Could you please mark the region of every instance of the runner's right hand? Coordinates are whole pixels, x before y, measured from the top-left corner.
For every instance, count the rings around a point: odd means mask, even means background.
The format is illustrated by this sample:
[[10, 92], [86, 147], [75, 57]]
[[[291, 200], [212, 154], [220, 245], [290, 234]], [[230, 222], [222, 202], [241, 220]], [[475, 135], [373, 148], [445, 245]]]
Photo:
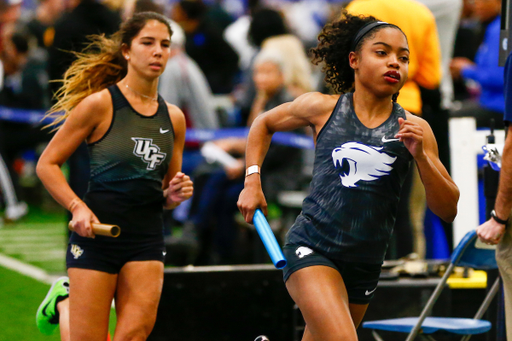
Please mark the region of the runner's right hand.
[[71, 223], [73, 228], [76, 233], [83, 237], [95, 238], [91, 223], [101, 223], [98, 219], [94, 214], [82, 200], [73, 208], [72, 213], [73, 217]]

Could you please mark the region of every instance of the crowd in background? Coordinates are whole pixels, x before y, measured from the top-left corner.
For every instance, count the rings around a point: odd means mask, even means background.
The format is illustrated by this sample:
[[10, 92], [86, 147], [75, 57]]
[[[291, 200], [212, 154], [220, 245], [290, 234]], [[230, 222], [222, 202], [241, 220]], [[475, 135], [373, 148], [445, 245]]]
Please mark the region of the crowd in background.
[[[173, 33], [170, 59], [159, 85], [159, 92], [164, 99], [180, 107], [185, 112], [188, 128], [209, 129], [248, 127], [259, 114], [310, 91], [333, 92], [324, 82], [321, 67], [314, 67], [308, 56], [308, 49], [316, 45], [318, 33], [325, 24], [340, 17], [341, 11], [370, 15], [400, 26], [408, 36], [411, 55], [409, 82], [401, 91], [398, 101], [406, 110], [424, 117], [431, 125], [438, 141], [441, 161], [449, 168], [448, 117], [475, 116], [478, 127], [487, 127], [493, 118], [497, 127], [503, 126], [503, 70], [498, 64], [501, 0], [307, 0], [295, 1], [273, 0], [48, 0], [0, 0], [0, 107], [46, 110], [52, 105], [52, 94], [58, 90], [63, 75], [75, 57], [87, 44], [87, 36], [94, 34], [112, 34], [122, 21], [136, 12], [151, 11], [162, 13], [172, 20]], [[182, 170], [194, 178], [195, 192], [193, 198], [166, 217], [166, 237], [170, 261], [185, 264], [228, 264], [261, 261], [252, 243], [256, 233], [237, 216], [236, 200], [243, 186], [245, 138], [227, 137], [207, 145], [214, 154], [231, 156], [229, 163], [204, 159], [204, 145], [187, 142]], [[52, 131], [41, 130], [42, 125], [0, 119], [0, 206], [5, 208], [4, 219], [16, 221], [27, 213], [29, 204], [40, 205], [42, 189], [35, 176], [33, 167], [42, 148], [51, 137]], [[279, 223], [284, 211], [278, 195], [285, 191], [305, 191], [310, 178], [311, 152], [273, 143], [262, 169], [264, 190], [271, 208], [269, 217], [280, 236], [289, 227]], [[404, 192], [396, 228], [398, 233], [388, 253], [389, 258], [403, 257], [414, 251], [423, 255], [422, 226], [425, 202], [415, 188], [415, 174], [411, 173], [409, 184]], [[80, 197], [86, 192], [89, 173], [87, 149], [85, 142], [68, 161], [70, 185]], [[451, 226], [447, 225], [444, 231], [451, 242]], [[293, 132], [308, 135], [308, 131]]]

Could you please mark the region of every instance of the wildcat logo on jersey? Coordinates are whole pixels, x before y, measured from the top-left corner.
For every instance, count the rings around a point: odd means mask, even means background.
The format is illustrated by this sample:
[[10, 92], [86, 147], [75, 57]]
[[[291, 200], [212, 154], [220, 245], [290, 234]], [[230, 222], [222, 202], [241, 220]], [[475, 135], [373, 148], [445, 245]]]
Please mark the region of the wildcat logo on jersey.
[[156, 145], [152, 143], [154, 139], [144, 138], [130, 138], [135, 142], [135, 146], [133, 152], [136, 156], [140, 157], [147, 164], [147, 170], [153, 170], [164, 161], [166, 157], [166, 153], [161, 153], [160, 148]]
[[392, 165], [397, 157], [393, 157], [381, 151], [383, 147], [368, 146], [358, 142], [348, 142], [333, 150], [332, 155], [334, 166], [339, 170], [339, 174], [342, 185], [346, 187], [359, 187], [355, 184], [360, 180], [369, 181], [374, 181], [385, 175], [389, 174], [393, 168]]
[[72, 243], [70, 252], [73, 254], [74, 258], [74, 259], [78, 259], [84, 252], [84, 250], [79, 246], [75, 244], [73, 244]]

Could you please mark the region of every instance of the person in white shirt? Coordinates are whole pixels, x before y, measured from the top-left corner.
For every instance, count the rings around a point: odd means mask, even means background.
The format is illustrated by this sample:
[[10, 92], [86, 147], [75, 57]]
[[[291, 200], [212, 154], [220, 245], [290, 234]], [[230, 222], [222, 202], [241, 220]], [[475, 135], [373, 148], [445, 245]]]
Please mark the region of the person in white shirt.
[[176, 105], [184, 111], [193, 128], [200, 129], [215, 129], [219, 128], [219, 123], [218, 118], [214, 110], [213, 103], [212, 93], [205, 76], [195, 61], [190, 58], [186, 53], [184, 47], [186, 38], [183, 29], [176, 23], [171, 20], [171, 26], [174, 31], [171, 42], [171, 55], [164, 72], [160, 78], [159, 87], [159, 91], [162, 97], [168, 102]]

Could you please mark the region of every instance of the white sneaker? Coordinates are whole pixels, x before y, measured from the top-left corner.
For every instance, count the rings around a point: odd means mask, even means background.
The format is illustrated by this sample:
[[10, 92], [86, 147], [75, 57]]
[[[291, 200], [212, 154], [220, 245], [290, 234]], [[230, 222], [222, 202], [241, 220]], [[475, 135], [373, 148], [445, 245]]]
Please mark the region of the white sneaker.
[[17, 221], [28, 213], [28, 207], [26, 203], [21, 201], [14, 205], [12, 205], [7, 207], [5, 211], [5, 219], [11, 221]]

